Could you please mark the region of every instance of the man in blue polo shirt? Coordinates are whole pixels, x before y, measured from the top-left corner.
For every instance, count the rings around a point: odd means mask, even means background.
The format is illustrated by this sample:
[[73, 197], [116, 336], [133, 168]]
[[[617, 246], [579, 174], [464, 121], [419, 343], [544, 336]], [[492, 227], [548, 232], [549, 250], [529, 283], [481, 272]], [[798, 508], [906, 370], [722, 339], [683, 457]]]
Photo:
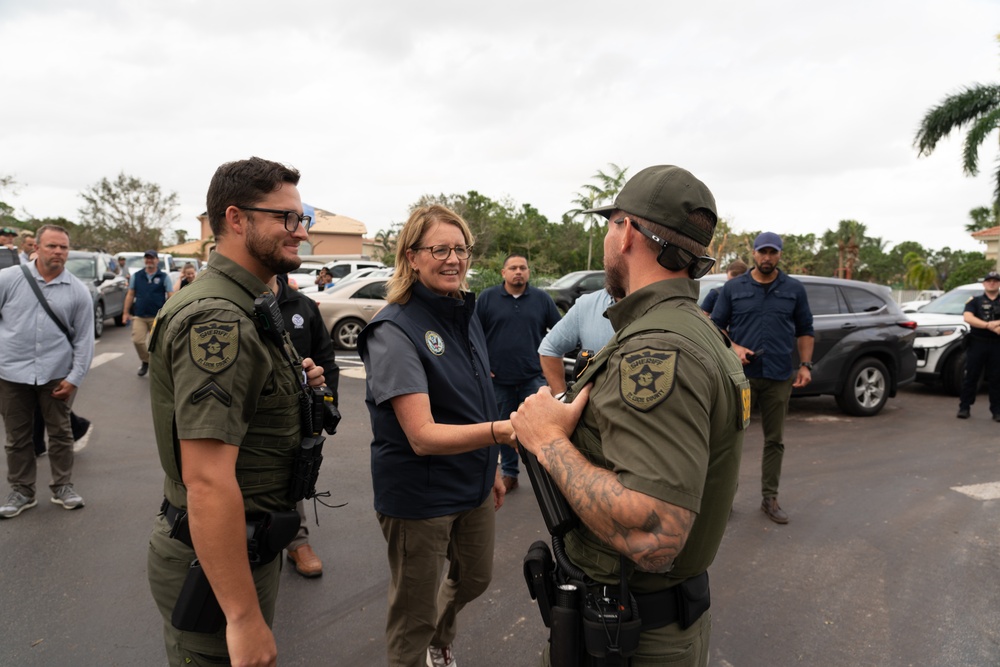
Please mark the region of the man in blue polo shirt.
[[149, 358], [146, 341], [155, 316], [168, 298], [172, 295], [172, 286], [168, 275], [159, 269], [158, 254], [155, 250], [147, 250], [144, 254], [145, 271], [137, 271], [131, 276], [124, 306], [123, 322], [132, 321], [132, 341], [142, 364], [137, 374], [144, 377], [148, 372]]
[[[495, 396], [501, 419], [507, 419], [523, 400], [545, 384], [537, 350], [547, 331], [559, 321], [560, 315], [552, 298], [545, 292], [529, 285], [530, 271], [527, 260], [523, 255], [511, 254], [505, 259], [501, 272], [503, 283], [483, 291], [476, 301], [476, 313], [480, 320], [486, 337]], [[502, 479], [508, 492], [518, 486], [519, 462], [516, 450], [508, 445], [501, 445]]]
[[[806, 386], [811, 380], [812, 358], [814, 343], [813, 320], [804, 286], [778, 269], [783, 242], [779, 235], [766, 231], [755, 238], [754, 245], [754, 269], [727, 281], [720, 290], [711, 318], [720, 329], [727, 330], [750, 383], [752, 401], [759, 407], [764, 436], [762, 464], [762, 511], [773, 521], [780, 524], [789, 523], [788, 514], [778, 505], [777, 496], [784, 448], [783, 428], [792, 389]], [[792, 368], [792, 352], [796, 347], [800, 361], [799, 369]]]

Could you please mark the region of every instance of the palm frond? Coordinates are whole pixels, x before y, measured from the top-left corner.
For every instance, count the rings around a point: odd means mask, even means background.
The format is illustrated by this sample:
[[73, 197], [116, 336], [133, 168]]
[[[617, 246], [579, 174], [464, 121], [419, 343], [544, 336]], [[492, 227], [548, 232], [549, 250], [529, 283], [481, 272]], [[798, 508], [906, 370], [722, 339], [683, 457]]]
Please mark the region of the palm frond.
[[990, 133], [1000, 127], [1000, 108], [997, 108], [983, 115], [971, 125], [966, 135], [963, 151], [963, 169], [967, 175], [974, 176], [978, 174], [978, 151], [979, 147]]
[[930, 155], [939, 141], [947, 137], [953, 131], [1000, 107], [1000, 85], [996, 84], [987, 85], [975, 84], [954, 95], [948, 96], [938, 105], [929, 110], [922, 120], [914, 141], [920, 155]]

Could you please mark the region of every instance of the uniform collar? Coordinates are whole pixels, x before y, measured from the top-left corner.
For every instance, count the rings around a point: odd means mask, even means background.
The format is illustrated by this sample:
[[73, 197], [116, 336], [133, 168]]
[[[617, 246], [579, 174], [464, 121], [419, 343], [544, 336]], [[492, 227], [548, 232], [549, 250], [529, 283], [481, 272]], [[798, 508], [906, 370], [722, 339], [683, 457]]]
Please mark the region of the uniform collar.
[[631, 322], [637, 319], [657, 305], [665, 301], [673, 299], [684, 298], [696, 301], [699, 291], [698, 283], [688, 278], [674, 278], [656, 282], [646, 286], [627, 296], [619, 302], [608, 307], [606, 314], [615, 331], [619, 331]]
[[239, 264], [223, 255], [216, 249], [211, 255], [208, 262], [208, 268], [222, 273], [245, 289], [249, 294], [255, 298], [266, 292], [270, 292], [269, 287], [258, 278]]

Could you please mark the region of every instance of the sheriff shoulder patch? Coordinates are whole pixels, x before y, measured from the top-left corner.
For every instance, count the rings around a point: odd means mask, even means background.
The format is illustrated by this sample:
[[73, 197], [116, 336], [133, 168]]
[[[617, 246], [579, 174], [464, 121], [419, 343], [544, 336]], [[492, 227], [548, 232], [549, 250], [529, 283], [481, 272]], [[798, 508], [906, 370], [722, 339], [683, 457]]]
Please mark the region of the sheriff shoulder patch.
[[189, 350], [193, 361], [200, 368], [211, 373], [218, 373], [229, 367], [236, 361], [239, 351], [239, 321], [230, 322], [212, 321], [202, 324], [192, 325], [189, 334]]
[[667, 351], [650, 348], [644, 348], [636, 352], [624, 355], [620, 363], [620, 390], [623, 400], [630, 406], [642, 412], [647, 412], [665, 400], [671, 393], [674, 385], [677, 351]]

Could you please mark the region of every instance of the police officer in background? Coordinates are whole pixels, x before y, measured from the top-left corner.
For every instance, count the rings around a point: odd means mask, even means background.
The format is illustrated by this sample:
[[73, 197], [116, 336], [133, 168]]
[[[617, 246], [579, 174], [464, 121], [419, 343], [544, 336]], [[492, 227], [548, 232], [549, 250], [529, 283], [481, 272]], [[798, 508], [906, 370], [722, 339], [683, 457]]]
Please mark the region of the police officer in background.
[[963, 315], [965, 322], [972, 328], [967, 337], [966, 364], [957, 417], [961, 419], [969, 419], [970, 410], [975, 401], [980, 378], [985, 370], [988, 387], [990, 408], [993, 420], [1000, 423], [1000, 273], [991, 270], [983, 279], [984, 294], [971, 299], [966, 303]]
[[[623, 580], [636, 599], [642, 629], [630, 667], [668, 664], [706, 665], [711, 624], [707, 571], [719, 547], [736, 492], [744, 431], [749, 418], [749, 386], [739, 361], [722, 334], [704, 315], [697, 304], [698, 278], [710, 269], [714, 261], [704, 256], [717, 222], [715, 199], [706, 186], [689, 172], [673, 165], [645, 168], [627, 182], [612, 205], [594, 210], [610, 219], [603, 247], [607, 291], [620, 301], [606, 310], [616, 332], [566, 395], [567, 404], [557, 401], [546, 386], [527, 399], [511, 419], [519, 443], [538, 457], [582, 523], [564, 536], [565, 555], [592, 581], [618, 591]], [[608, 640], [616, 639], [617, 620], [607, 621]], [[548, 647], [542, 664], [549, 664]], [[619, 607], [604, 610], [615, 615]]]
[[[316, 301], [289, 286], [286, 274], [276, 278], [276, 296], [285, 326], [298, 353], [311, 359], [324, 369], [325, 383], [332, 393], [334, 405], [338, 405], [339, 368], [335, 361], [335, 353], [330, 334], [326, 329]], [[300, 500], [296, 505], [300, 518], [299, 532], [287, 548], [287, 557], [293, 564], [297, 573], [308, 578], [322, 576], [322, 562], [308, 542], [308, 524], [304, 502]]]
[[[166, 474], [164, 485], [165, 500], [150, 539], [147, 570], [152, 593], [163, 617], [167, 654], [170, 665], [213, 664], [276, 665], [277, 648], [270, 628], [276, 601], [281, 558], [251, 569], [248, 553], [248, 520], [250, 516], [288, 514], [294, 506], [290, 496], [293, 467], [303, 436], [299, 397], [304, 379], [311, 387], [323, 384], [323, 370], [308, 359], [300, 361], [287, 335], [274, 339], [275, 319], [266, 327], [255, 313], [255, 299], [266, 306], [274, 296], [266, 285], [277, 274], [295, 270], [301, 263], [296, 252], [311, 219], [302, 215], [298, 171], [274, 162], [255, 158], [221, 165], [211, 179], [206, 206], [217, 246], [200, 278], [169, 301], [159, 315], [150, 337], [151, 403], [159, 458]], [[174, 626], [173, 610], [196, 557], [226, 620], [216, 632], [182, 631]]]

